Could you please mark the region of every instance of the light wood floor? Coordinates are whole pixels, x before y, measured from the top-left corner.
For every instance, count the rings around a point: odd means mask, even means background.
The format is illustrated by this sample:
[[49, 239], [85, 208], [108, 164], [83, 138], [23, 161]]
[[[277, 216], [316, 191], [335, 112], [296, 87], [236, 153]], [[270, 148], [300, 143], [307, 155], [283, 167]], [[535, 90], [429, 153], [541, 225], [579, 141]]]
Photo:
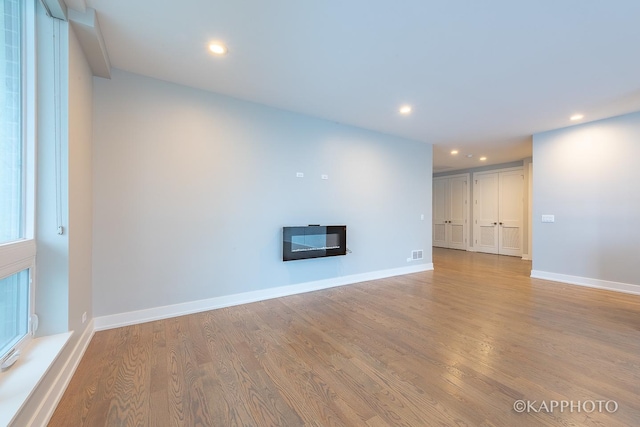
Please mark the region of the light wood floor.
[[[379, 280], [96, 333], [51, 421], [50, 426], [439, 426], [640, 426], [640, 297], [529, 279], [530, 263], [515, 258], [438, 249], [434, 251], [435, 271]], [[592, 401], [597, 409], [592, 413], [555, 409], [550, 413], [517, 413], [512, 406], [519, 399], [537, 401], [534, 407], [539, 409], [542, 401]], [[618, 402], [616, 413], [597, 412], [598, 400]], [[589, 402], [582, 409], [593, 409]]]

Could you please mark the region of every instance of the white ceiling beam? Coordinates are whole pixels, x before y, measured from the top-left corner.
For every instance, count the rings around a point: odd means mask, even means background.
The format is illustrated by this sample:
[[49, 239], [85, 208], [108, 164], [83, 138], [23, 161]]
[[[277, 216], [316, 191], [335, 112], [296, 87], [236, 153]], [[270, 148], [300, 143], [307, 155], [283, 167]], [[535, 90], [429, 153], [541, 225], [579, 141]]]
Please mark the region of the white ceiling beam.
[[86, 7], [84, 12], [80, 12], [74, 9], [69, 9], [69, 21], [79, 41], [94, 76], [109, 78], [111, 77], [111, 66], [105, 43], [101, 32], [97, 15], [94, 9]]
[[72, 9], [83, 13], [86, 11], [87, 5], [85, 0], [64, 0], [65, 3], [68, 8], [68, 9]]
[[67, 7], [66, 3], [62, 0], [41, 0], [41, 2], [47, 11], [50, 16], [54, 18], [66, 21], [67, 19]]

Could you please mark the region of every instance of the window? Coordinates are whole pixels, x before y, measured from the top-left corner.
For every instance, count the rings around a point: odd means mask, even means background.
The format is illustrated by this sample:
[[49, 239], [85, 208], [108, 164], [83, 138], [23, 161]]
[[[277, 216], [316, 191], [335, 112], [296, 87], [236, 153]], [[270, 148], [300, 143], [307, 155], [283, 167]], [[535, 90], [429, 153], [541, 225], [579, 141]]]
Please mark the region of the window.
[[15, 348], [25, 343], [29, 339], [33, 296], [32, 287], [35, 256], [35, 243], [33, 239], [33, 203], [34, 187], [33, 133], [26, 125], [32, 123], [26, 105], [33, 109], [33, 101], [29, 98], [34, 86], [32, 75], [27, 73], [33, 61], [28, 58], [35, 52], [25, 44], [25, 2], [21, 0], [4, 0], [0, 5], [0, 176], [0, 363]]
[[1, 6], [3, 18], [0, 23], [0, 41], [2, 61], [3, 65], [0, 69], [0, 80], [2, 84], [2, 90], [0, 94], [0, 105], [2, 109], [0, 116], [0, 225], [0, 244], [16, 240], [23, 237], [22, 229], [23, 221], [23, 173], [22, 168], [23, 158], [22, 129], [21, 51], [21, 23], [19, 7], [19, 0], [5, 0]]
[[28, 334], [29, 312], [29, 270], [25, 269], [6, 278], [0, 280], [0, 354], [6, 354], [24, 337]]

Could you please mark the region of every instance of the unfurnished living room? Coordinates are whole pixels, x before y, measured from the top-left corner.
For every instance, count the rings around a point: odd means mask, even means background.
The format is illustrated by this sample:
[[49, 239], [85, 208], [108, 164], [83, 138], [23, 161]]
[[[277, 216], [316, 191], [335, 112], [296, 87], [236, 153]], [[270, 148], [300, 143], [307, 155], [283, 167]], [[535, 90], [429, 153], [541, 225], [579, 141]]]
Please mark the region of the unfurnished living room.
[[471, 426], [640, 426], [640, 166], [640, 2], [633, 0], [502, 1], [258, 0], [3, 0], [0, 27], [2, 96], [0, 123], [0, 426]]

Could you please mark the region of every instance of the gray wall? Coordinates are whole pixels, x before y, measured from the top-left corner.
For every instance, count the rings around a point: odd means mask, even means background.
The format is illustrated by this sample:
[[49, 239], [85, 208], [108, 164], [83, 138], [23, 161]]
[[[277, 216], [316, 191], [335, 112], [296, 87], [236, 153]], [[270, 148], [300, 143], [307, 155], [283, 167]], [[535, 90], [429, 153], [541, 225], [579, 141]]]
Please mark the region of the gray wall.
[[[627, 115], [534, 135], [533, 156], [535, 164], [533, 183], [533, 270], [629, 284], [640, 284], [640, 271], [637, 266], [640, 255], [640, 197], [638, 192], [640, 147], [640, 112]], [[541, 214], [555, 214], [555, 223], [541, 223]]]
[[[413, 265], [406, 261], [413, 249], [425, 249], [424, 263], [431, 263], [431, 202], [432, 146], [300, 115], [115, 70], [112, 80], [94, 79], [94, 316], [101, 316], [287, 285]], [[347, 224], [349, 256], [282, 263], [281, 257], [281, 226], [311, 224]], [[320, 180], [320, 174], [329, 174], [329, 180]], [[296, 172], [304, 172], [305, 178], [296, 178]]]

